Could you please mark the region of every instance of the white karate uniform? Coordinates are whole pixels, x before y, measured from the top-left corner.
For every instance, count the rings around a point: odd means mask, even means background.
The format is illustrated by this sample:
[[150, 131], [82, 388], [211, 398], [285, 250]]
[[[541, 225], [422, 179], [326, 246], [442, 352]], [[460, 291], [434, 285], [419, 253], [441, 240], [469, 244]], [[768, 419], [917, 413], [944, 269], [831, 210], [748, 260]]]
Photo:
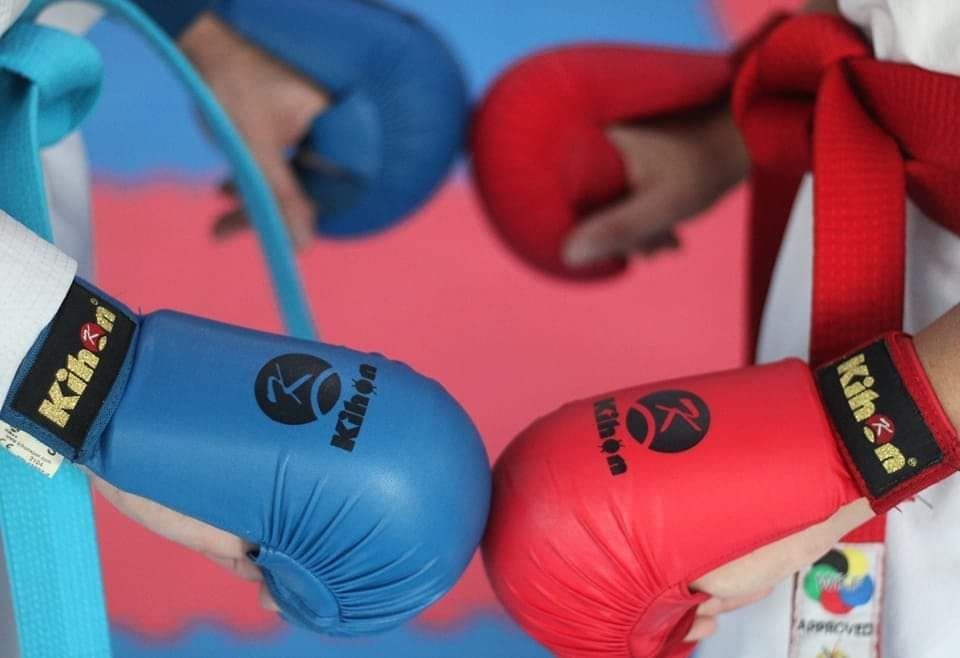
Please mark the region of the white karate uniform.
[[[888, 515], [885, 593], [882, 621], [882, 655], [886, 658], [955, 658], [960, 655], [960, 625], [955, 620], [960, 604], [960, 477], [943, 481], [922, 494], [932, 509], [920, 502], [908, 503]], [[871, 40], [877, 58], [913, 64], [942, 73], [960, 75], [960, 3], [956, 0], [839, 0], [843, 16], [860, 27]], [[813, 196], [812, 176], [808, 175], [800, 187], [777, 263], [761, 327], [757, 360], [767, 362], [790, 356], [808, 357], [812, 290]], [[907, 270], [905, 304], [905, 330], [916, 333], [960, 302], [960, 238], [924, 216], [914, 204], [907, 203]], [[792, 578], [782, 583], [768, 599], [720, 618], [718, 634], [702, 643], [697, 658], [787, 658], [791, 624]]]

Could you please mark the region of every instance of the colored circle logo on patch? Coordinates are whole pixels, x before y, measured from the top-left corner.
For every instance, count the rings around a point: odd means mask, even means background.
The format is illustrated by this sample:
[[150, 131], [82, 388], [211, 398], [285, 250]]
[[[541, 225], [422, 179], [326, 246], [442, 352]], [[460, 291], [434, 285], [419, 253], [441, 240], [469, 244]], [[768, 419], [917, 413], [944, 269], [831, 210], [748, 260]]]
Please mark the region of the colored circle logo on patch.
[[872, 599], [875, 589], [875, 583], [869, 573], [870, 565], [867, 556], [861, 551], [851, 548], [831, 550], [811, 567], [804, 578], [803, 584], [804, 590], [809, 598], [820, 603], [825, 610], [837, 615], [845, 615], [855, 608], [866, 604]]
[[847, 654], [839, 649], [830, 649], [824, 648], [817, 656], [816, 658], [849, 658], [848, 654]]

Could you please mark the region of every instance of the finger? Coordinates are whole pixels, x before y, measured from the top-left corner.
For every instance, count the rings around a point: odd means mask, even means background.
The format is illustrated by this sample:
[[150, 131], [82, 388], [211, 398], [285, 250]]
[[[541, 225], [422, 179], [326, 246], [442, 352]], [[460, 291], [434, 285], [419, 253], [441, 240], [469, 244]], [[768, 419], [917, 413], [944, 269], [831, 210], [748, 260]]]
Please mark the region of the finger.
[[207, 554], [206, 557], [215, 563], [236, 575], [242, 579], [253, 582], [263, 582], [263, 573], [247, 558], [232, 557], [228, 558], [223, 556]]
[[294, 245], [298, 247], [305, 247], [312, 241], [314, 220], [317, 208], [304, 192], [290, 164], [284, 157], [281, 146], [272, 143], [261, 147], [253, 146], [254, 153], [275, 196]]
[[697, 616], [715, 616], [721, 613], [725, 607], [725, 603], [727, 600], [720, 597], [712, 597], [697, 607], [696, 612]]
[[704, 616], [716, 616], [751, 604], [766, 598], [773, 591], [771, 587], [754, 593], [725, 598], [719, 597], [713, 597], [699, 606], [696, 614]]
[[249, 227], [248, 220], [245, 211], [241, 208], [234, 208], [218, 217], [213, 226], [213, 236], [217, 239], [225, 239], [242, 231]]
[[94, 488], [123, 514], [151, 530], [171, 540], [197, 551], [226, 558], [244, 558], [254, 546], [231, 534], [203, 522], [170, 509], [145, 498], [124, 492], [91, 473], [91, 478]]
[[[264, 171], [278, 204], [283, 219], [295, 246], [300, 247], [307, 246], [312, 239], [316, 208], [312, 201], [305, 195], [293, 171], [285, 160], [264, 166]], [[249, 219], [243, 207], [238, 207], [223, 214], [214, 222], [213, 234], [216, 239], [226, 239], [250, 227]], [[226, 180], [220, 184], [220, 192], [234, 198], [238, 198], [238, 191], [233, 180]]]
[[262, 585], [259, 590], [258, 597], [261, 607], [268, 611], [278, 613], [280, 609], [270, 593], [266, 585]]
[[771, 595], [774, 589], [772, 586], [747, 595], [732, 597], [726, 599], [726, 605], [721, 612], [728, 612], [760, 601]]
[[686, 642], [698, 642], [708, 637], [716, 632], [717, 628], [717, 621], [712, 617], [706, 617], [698, 616], [695, 620], [690, 630], [683, 640]]
[[666, 232], [679, 216], [678, 209], [654, 186], [647, 188], [638, 188], [625, 199], [588, 216], [583, 221], [572, 233], [565, 245], [563, 256], [565, 263], [571, 267], [582, 267], [625, 255], [635, 249], [636, 245], [642, 244]]
[[660, 251], [666, 251], [678, 249], [680, 245], [679, 239], [676, 233], [670, 229], [642, 241], [635, 246], [634, 250], [645, 255], [651, 255]]

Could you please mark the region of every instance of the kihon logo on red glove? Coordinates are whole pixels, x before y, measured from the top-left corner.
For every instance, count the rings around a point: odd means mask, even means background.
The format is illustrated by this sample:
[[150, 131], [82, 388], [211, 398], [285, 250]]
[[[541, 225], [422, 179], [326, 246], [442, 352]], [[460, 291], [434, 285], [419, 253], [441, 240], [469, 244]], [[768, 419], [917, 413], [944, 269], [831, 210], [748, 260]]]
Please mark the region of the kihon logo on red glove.
[[627, 413], [626, 426], [633, 439], [657, 452], [670, 453], [682, 452], [694, 447], [706, 436], [710, 422], [709, 410], [702, 399], [690, 392], [677, 390], [664, 390], [641, 397]]
[[900, 402], [905, 399], [899, 375], [891, 363], [887, 348], [881, 343], [875, 343], [820, 370], [818, 374], [821, 393], [844, 442], [867, 485], [875, 495], [880, 495], [905, 479], [923, 463], [938, 461], [938, 454], [924, 454], [924, 449], [937, 446], [933, 440], [925, 441], [920, 428], [905, 427], [912, 418], [919, 418], [918, 411]]
[[[683, 452], [696, 446], [707, 434], [710, 422], [709, 408], [700, 397], [687, 391], [675, 390], [665, 390], [649, 394], [637, 400], [627, 413], [626, 428], [633, 439], [655, 452], [668, 453]], [[615, 399], [605, 398], [593, 402], [593, 410], [600, 443], [600, 451], [605, 454], [610, 474], [616, 476], [627, 472], [628, 466], [626, 459], [619, 453], [624, 443], [615, 435], [620, 424], [620, 416]]]

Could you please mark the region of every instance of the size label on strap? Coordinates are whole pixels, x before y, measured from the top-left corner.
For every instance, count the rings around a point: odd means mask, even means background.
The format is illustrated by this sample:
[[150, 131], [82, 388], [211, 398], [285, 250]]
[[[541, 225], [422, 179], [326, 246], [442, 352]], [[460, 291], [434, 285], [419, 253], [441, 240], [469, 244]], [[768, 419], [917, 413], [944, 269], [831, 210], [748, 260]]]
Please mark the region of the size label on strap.
[[883, 564], [885, 548], [883, 543], [844, 543], [838, 545], [810, 567], [795, 578], [792, 625], [789, 657], [794, 658], [880, 658], [880, 619], [883, 589]]
[[0, 420], [0, 446], [47, 477], [52, 478], [57, 472], [64, 461], [63, 457], [29, 434], [14, 427]]

